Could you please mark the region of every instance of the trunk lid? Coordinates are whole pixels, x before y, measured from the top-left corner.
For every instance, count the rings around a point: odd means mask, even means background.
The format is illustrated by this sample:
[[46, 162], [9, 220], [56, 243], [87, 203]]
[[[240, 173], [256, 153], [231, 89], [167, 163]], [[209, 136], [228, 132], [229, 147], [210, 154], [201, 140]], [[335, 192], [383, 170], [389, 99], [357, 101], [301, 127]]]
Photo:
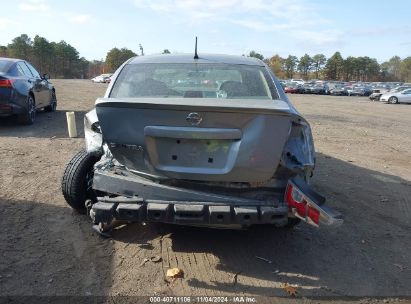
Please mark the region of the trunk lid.
[[113, 155], [118, 161], [130, 169], [167, 178], [225, 182], [261, 182], [271, 179], [278, 165], [291, 127], [291, 117], [289, 104], [281, 100], [271, 100], [187, 98], [135, 98], [129, 99], [101, 98], [96, 101], [96, 109], [104, 139]]

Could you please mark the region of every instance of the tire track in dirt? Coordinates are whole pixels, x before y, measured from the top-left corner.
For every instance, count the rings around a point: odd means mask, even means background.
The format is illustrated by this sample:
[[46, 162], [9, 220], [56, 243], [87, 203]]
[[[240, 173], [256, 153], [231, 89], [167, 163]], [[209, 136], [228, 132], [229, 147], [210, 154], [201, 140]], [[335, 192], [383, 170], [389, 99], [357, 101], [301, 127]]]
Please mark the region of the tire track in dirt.
[[[205, 267], [203, 258], [204, 254], [195, 252], [190, 253], [194, 262], [193, 265], [194, 263], [193, 275], [190, 281], [187, 281], [187, 283], [190, 286], [194, 285], [189, 282], [195, 280], [199, 279], [202, 282], [209, 280], [209, 278], [214, 276], [214, 272], [212, 267], [208, 267], [208, 268]], [[210, 294], [208, 290], [200, 287], [199, 290], [201, 295], [209, 296]]]
[[[207, 257], [207, 253], [196, 252], [192, 252], [199, 266], [199, 279], [203, 282], [211, 281], [215, 282], [217, 281], [215, 268], [209, 264]], [[203, 288], [202, 290], [204, 295], [209, 296], [214, 295], [208, 290]], [[193, 278], [196, 279], [198, 278]], [[220, 295], [222, 294], [217, 294]]]

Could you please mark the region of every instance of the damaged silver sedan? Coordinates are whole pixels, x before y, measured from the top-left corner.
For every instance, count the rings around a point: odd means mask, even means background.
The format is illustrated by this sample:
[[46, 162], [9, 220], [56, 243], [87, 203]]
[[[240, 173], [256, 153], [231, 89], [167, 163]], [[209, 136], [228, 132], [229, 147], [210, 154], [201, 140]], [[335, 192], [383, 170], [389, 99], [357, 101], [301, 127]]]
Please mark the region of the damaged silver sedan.
[[259, 59], [233, 56], [206, 55], [199, 58], [188, 55], [158, 55], [132, 58], [123, 64], [115, 73], [104, 97], [96, 100], [96, 108], [85, 115], [85, 128], [86, 150], [78, 153], [67, 166], [62, 181], [62, 190], [67, 203], [76, 210], [88, 213], [100, 231], [108, 229], [113, 221], [138, 222], [160, 222], [218, 227], [245, 227], [256, 224], [271, 224], [278, 227], [292, 226], [301, 221], [317, 226], [334, 226], [342, 223], [341, 215], [324, 205], [325, 199], [308, 185], [315, 166], [315, 153], [310, 126], [289, 101], [271, 70]]

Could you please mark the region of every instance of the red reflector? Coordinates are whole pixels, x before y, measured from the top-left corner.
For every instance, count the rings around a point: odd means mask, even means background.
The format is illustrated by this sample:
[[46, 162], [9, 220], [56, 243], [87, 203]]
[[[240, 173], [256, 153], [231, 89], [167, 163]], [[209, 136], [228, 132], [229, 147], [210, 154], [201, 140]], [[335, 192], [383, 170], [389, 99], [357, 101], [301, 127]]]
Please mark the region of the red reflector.
[[308, 210], [308, 216], [314, 223], [318, 225], [319, 224], [320, 212], [317, 210], [311, 207], [309, 207]]
[[13, 80], [5, 79], [1, 79], [0, 82], [0, 87], [5, 88], [10, 88], [12, 87], [12, 83], [14, 82]]
[[288, 184], [286, 192], [286, 201], [288, 205], [290, 208], [295, 207], [296, 203], [297, 202], [293, 199], [292, 195], [293, 187], [291, 184]]
[[[286, 201], [290, 210], [295, 209], [299, 216], [306, 218], [306, 207], [307, 203], [303, 198], [301, 202], [297, 200], [293, 197], [293, 191], [296, 191], [296, 195], [300, 194], [300, 192], [290, 184], [289, 183], [286, 192]], [[302, 194], [301, 197], [302, 199]]]
[[298, 214], [302, 217], [306, 217], [306, 202], [305, 200], [301, 203], [297, 203], [296, 208]]

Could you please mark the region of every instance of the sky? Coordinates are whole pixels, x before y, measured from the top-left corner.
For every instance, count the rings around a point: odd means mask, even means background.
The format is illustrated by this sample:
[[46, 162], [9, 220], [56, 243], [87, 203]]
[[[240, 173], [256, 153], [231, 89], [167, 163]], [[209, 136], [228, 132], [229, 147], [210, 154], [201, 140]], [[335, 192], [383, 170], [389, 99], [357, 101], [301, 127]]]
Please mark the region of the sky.
[[411, 1], [407, 0], [375, 1], [363, 0], [348, 0], [342, 1], [320, 0], [83, 0], [15, 0], [2, 2], [0, 13], [0, 45], [8, 45], [14, 37], [24, 33], [33, 38], [37, 34], [51, 41], [59, 41], [64, 40], [76, 48], [80, 54], [89, 60], [104, 59], [108, 51], [114, 47], [126, 47], [139, 54], [139, 43], [143, 46], [145, 54], [157, 54], [167, 49], [174, 53], [190, 53], [194, 51], [194, 40], [197, 35], [199, 53], [214, 53], [239, 55], [248, 54], [252, 49], [268, 58], [277, 53], [284, 58], [290, 54], [300, 57], [306, 53], [310, 55], [321, 53], [329, 57], [336, 51], [340, 51], [343, 57], [352, 56], [368, 56], [382, 62], [396, 55], [404, 58], [411, 55]]

